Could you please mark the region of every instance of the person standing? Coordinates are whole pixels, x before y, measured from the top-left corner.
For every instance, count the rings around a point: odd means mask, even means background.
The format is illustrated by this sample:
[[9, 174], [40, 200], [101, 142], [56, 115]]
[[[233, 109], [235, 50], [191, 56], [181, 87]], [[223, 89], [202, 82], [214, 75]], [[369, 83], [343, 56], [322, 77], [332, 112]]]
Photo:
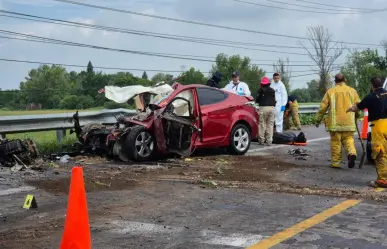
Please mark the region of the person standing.
[[222, 79], [223, 74], [217, 71], [218, 72], [215, 72], [211, 78], [207, 81], [206, 85], [210, 87], [219, 88], [220, 88], [220, 83]]
[[240, 76], [238, 71], [234, 71], [232, 74], [232, 81], [230, 81], [230, 83], [226, 85], [224, 89], [228, 91], [233, 92], [239, 95], [244, 96], [251, 96], [251, 93], [248, 86], [245, 82], [241, 82], [240, 80]]
[[284, 130], [288, 130], [291, 128], [290, 123], [290, 117], [292, 117], [293, 125], [298, 129], [296, 130], [301, 130], [301, 127], [299, 115], [299, 107], [298, 102], [295, 96], [289, 96], [288, 99], [288, 101], [285, 107], [284, 122]]
[[360, 110], [368, 109], [369, 114], [368, 119], [371, 124], [371, 149], [372, 153], [371, 156], [375, 161], [376, 165], [377, 177], [377, 181], [371, 181], [370, 184], [373, 187], [378, 187], [387, 188], [387, 91], [383, 87], [383, 80], [379, 77], [375, 77], [371, 79], [373, 92], [368, 95], [359, 103], [357, 103], [348, 109], [347, 108], [347, 112], [357, 112]]
[[319, 111], [316, 115], [316, 127], [318, 127], [324, 116], [327, 110], [329, 110], [326, 122], [326, 130], [330, 133], [331, 143], [331, 167], [340, 169], [342, 160], [342, 146], [344, 146], [348, 156], [348, 167], [352, 169], [355, 165], [356, 155], [356, 150], [353, 136], [356, 129], [355, 118], [355, 114], [346, 112], [349, 106], [352, 106], [360, 101], [357, 91], [353, 88], [346, 85], [344, 75], [340, 73], [335, 76], [335, 86], [326, 92], [320, 105]]
[[275, 123], [276, 131], [279, 132], [283, 132], [283, 125], [284, 113], [286, 105], [288, 101], [288, 96], [287, 91], [285, 86], [280, 79], [280, 77], [279, 73], [274, 73], [273, 76], [274, 83], [270, 85], [275, 91], [276, 104]]
[[267, 144], [269, 147], [272, 143], [273, 137], [273, 133], [275, 114], [275, 107], [276, 103], [275, 98], [275, 91], [270, 87], [271, 83], [268, 77], [263, 77], [261, 80], [261, 84], [256, 97], [256, 102], [259, 106], [259, 135], [258, 140], [260, 145], [264, 145], [265, 139]]

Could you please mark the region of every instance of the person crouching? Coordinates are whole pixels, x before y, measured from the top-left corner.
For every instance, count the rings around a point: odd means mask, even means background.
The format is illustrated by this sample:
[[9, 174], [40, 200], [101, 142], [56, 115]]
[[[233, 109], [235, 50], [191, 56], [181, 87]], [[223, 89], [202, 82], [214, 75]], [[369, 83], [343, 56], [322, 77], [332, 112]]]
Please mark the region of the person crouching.
[[258, 140], [259, 144], [264, 145], [264, 141], [269, 146], [272, 144], [275, 115], [275, 108], [276, 104], [275, 95], [275, 90], [270, 87], [270, 81], [268, 77], [262, 77], [260, 87], [258, 90], [256, 101], [259, 106], [259, 135]]

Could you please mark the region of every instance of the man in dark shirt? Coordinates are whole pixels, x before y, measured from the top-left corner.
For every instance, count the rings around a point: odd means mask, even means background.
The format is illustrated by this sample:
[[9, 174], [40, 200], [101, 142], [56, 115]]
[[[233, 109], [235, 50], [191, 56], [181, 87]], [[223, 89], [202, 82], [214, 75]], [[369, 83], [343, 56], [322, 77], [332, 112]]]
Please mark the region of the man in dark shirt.
[[379, 77], [375, 77], [371, 80], [373, 92], [366, 96], [360, 103], [356, 104], [348, 109], [347, 112], [356, 112], [360, 110], [368, 109], [369, 114], [368, 118], [371, 124], [371, 138], [372, 158], [375, 160], [377, 173], [377, 181], [372, 181], [370, 186], [376, 187], [380, 187], [387, 188], [387, 91], [383, 87], [383, 80]]
[[285, 108], [284, 119], [284, 128], [285, 130], [289, 130], [291, 128], [290, 125], [290, 117], [292, 117], [293, 123], [294, 126], [299, 130], [301, 130], [301, 126], [299, 116], [299, 106], [297, 100], [295, 96], [288, 96], [288, 101]]
[[215, 72], [213, 76], [207, 81], [206, 85], [212, 87], [216, 88], [220, 88], [220, 82], [222, 79], [223, 74], [217, 71], [218, 72]]

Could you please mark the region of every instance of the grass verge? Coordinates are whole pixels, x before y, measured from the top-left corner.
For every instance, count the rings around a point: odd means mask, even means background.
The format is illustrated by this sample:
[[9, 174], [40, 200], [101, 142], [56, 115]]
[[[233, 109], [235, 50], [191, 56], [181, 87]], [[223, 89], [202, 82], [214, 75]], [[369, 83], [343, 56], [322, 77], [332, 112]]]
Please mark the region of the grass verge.
[[62, 141], [63, 142], [58, 142], [57, 139], [56, 135], [56, 131], [45, 131], [43, 132], [32, 132], [13, 134], [7, 134], [7, 138], [10, 139], [22, 139], [29, 138], [35, 141], [37, 145], [40, 154], [56, 153], [59, 152], [66, 151], [69, 145], [73, 144], [76, 140], [75, 134], [69, 135], [71, 134], [67, 134]]

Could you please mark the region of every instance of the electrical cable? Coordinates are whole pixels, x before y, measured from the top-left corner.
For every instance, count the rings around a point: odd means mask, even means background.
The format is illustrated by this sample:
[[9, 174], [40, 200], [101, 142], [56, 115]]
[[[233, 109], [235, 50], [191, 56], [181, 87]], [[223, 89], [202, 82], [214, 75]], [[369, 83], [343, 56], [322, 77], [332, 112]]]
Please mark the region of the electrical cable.
[[[58, 63], [50, 62], [35, 61], [25, 60], [10, 59], [6, 58], [0, 58], [0, 61], [2, 61], [20, 63], [34, 64], [45, 65], [57, 65], [69, 67], [81, 68], [85, 68], [87, 66], [75, 64]], [[133, 71], [140, 71], [145, 72], [143, 71], [155, 72], [176, 73], [180, 73], [183, 71], [179, 70], [174, 70], [154, 69], [139, 69], [114, 67], [98, 66], [94, 66], [93, 64], [93, 68], [109, 70]], [[300, 71], [291, 71], [291, 73], [300, 73], [313, 72], [317, 72], [320, 70], [302, 70]], [[265, 73], [273, 73], [275, 72], [265, 71], [264, 69]], [[204, 73], [212, 73], [210, 72], [201, 72]], [[333, 68], [340, 68], [337, 66]]]
[[362, 10], [368, 10], [373, 11], [378, 10], [380, 9], [368, 8], [362, 8], [352, 7], [344, 6], [334, 5], [318, 3], [312, 1], [302, 0], [296, 0], [296, 1], [308, 3], [316, 5], [332, 7], [343, 8], [347, 9]]
[[[108, 51], [112, 51], [130, 53], [142, 55], [153, 56], [167, 58], [179, 59], [196, 61], [205, 62], [216, 62], [215, 60], [203, 59], [196, 55], [189, 55], [161, 53], [149, 52], [145, 51], [141, 51], [122, 49], [112, 48], [99, 46], [80, 43], [66, 41], [62, 40], [43, 37], [39, 36], [29, 35], [22, 33], [14, 32], [6, 30], [1, 30], [0, 28], [0, 33], [19, 36], [27, 38], [33, 38], [31, 39], [23, 39], [15, 37], [6, 37], [2, 36], [0, 38], [5, 39], [13, 39], [25, 41], [36, 42], [40, 42], [54, 44], [62, 45], [79, 47], [83, 47], [97, 49]], [[314, 65], [307, 65], [288, 65], [291, 66], [315, 66]], [[274, 64], [259, 64], [261, 66], [265, 65], [267, 66], [271, 66]], [[198, 58], [191, 58], [196, 57]]]
[[[254, 46], [263, 47], [270, 47], [292, 49], [306, 49], [302, 46], [292, 46], [269, 44], [261, 44], [253, 43], [241, 42], [226, 40], [212, 39], [199, 37], [185, 36], [171, 34], [150, 32], [135, 30], [126, 29], [107, 26], [91, 24], [84, 23], [80, 22], [68, 21], [60, 19], [51, 18], [33, 15], [17, 12], [13, 12], [0, 9], [1, 13], [11, 14], [9, 15], [0, 15], [0, 16], [22, 20], [36, 21], [39, 22], [73, 27], [94, 29], [99, 30], [137, 35], [147, 36], [159, 38], [175, 40], [212, 45], [224, 46], [220, 44], [216, 44], [204, 43], [207, 42], [222, 43], [234, 45]], [[369, 48], [367, 47], [357, 48], [360, 49]], [[335, 49], [341, 49], [339, 48], [332, 48]], [[251, 49], [249, 48], [243, 48], [246, 49]]]
[[[279, 34], [261, 31], [239, 28], [227, 26], [213, 24], [187, 20], [169, 17], [149, 14], [137, 12], [129, 10], [115, 8], [96, 5], [69, 0], [51, 0], [58, 2], [65, 3], [98, 9], [106, 10], [110, 11], [123, 13], [147, 17], [170, 21], [183, 23], [203, 26], [217, 28], [244, 32], [257, 34], [274, 36], [281, 37], [296, 39], [305, 40], [311, 40], [310, 38], [290, 35]], [[341, 41], [331, 41], [335, 43], [348, 44], [362, 45], [369, 46], [381, 47], [383, 45], [377, 44], [371, 44], [351, 42]]]

